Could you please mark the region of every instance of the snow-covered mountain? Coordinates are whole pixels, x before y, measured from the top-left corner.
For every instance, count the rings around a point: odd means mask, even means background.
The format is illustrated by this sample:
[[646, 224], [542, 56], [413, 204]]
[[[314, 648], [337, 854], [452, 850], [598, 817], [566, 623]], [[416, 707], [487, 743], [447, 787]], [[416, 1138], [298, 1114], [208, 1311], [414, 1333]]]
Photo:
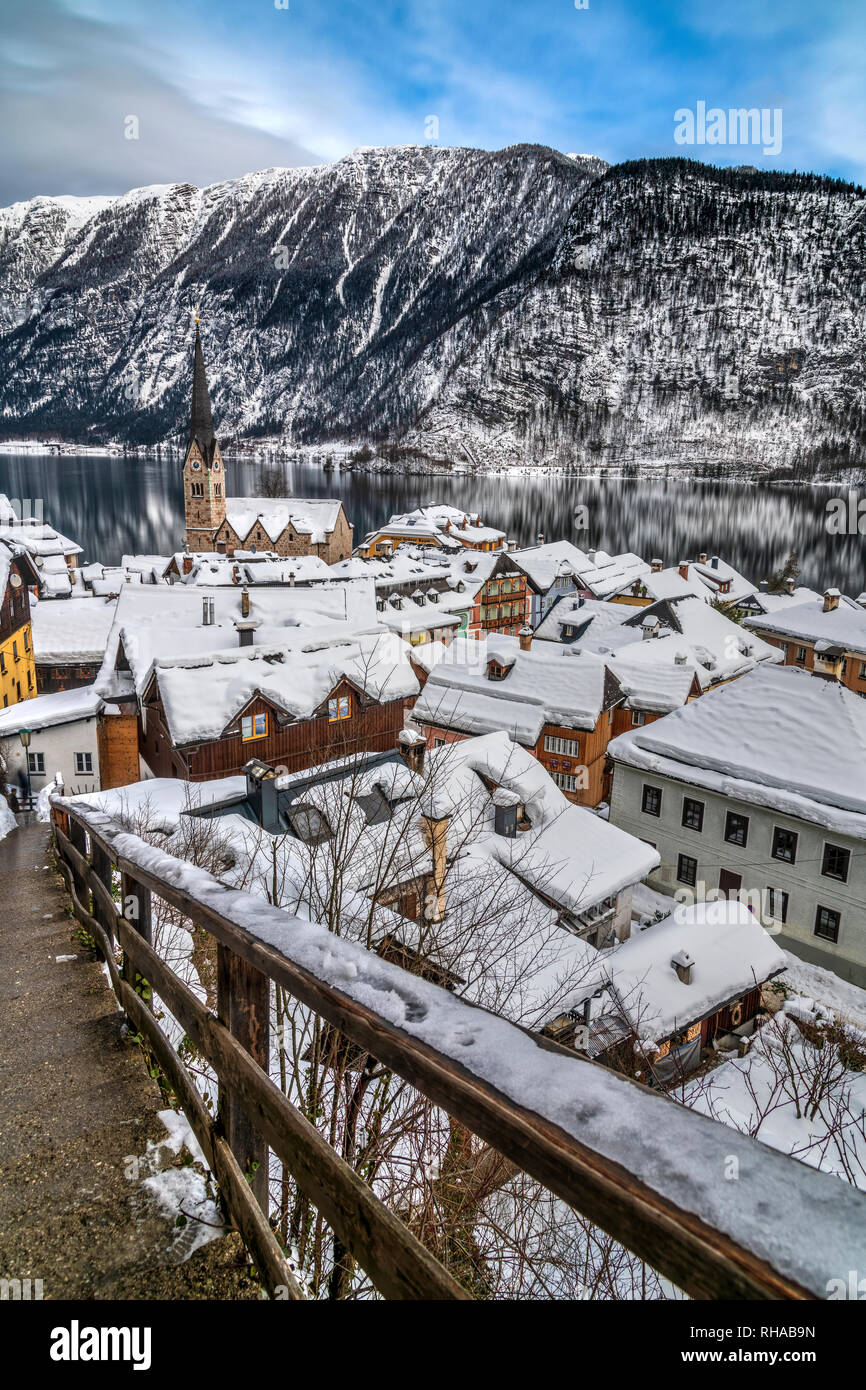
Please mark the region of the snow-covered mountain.
[[866, 449], [865, 283], [866, 197], [860, 188], [814, 177], [716, 169], [676, 159], [607, 166], [602, 160], [524, 145], [497, 152], [410, 146], [359, 150], [336, 163], [316, 168], [272, 169], [200, 190], [186, 184], [151, 187], [114, 198], [40, 198], [0, 211], [0, 428], [8, 435], [55, 433], [84, 442], [178, 440], [185, 428], [190, 382], [193, 309], [198, 306], [220, 435], [308, 443], [396, 444], [439, 458], [483, 463], [643, 457], [786, 463], [862, 460]]

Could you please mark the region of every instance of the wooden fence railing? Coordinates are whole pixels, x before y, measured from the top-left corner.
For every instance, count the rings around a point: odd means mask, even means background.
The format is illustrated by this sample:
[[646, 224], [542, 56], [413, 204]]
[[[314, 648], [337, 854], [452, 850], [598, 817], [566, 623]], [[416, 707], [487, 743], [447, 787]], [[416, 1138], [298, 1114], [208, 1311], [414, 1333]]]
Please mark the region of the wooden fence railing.
[[[694, 1298], [824, 1298], [830, 1280], [866, 1268], [866, 1195], [550, 1042], [476, 1007], [316, 925], [296, 918], [156, 849], [83, 802], [55, 797], [52, 814], [57, 852], [77, 917], [92, 934], [106, 962], [117, 999], [158, 1060], [211, 1166], [227, 1207], [272, 1297], [304, 1297], [267, 1220], [268, 1151], [272, 1149], [377, 1289], [388, 1298], [467, 1298], [462, 1288], [284, 1095], [269, 1077], [269, 982], [277, 983], [464, 1125]], [[215, 937], [218, 954], [218, 1013], [209, 1011], [156, 953], [151, 941], [151, 898], [154, 893]], [[186, 1069], [147, 1005], [142, 978], [176, 1018], [219, 1077], [219, 1115], [212, 1119]], [[122, 914], [112, 890], [113, 870], [120, 871]], [[115, 963], [115, 940], [123, 950], [122, 969]]]

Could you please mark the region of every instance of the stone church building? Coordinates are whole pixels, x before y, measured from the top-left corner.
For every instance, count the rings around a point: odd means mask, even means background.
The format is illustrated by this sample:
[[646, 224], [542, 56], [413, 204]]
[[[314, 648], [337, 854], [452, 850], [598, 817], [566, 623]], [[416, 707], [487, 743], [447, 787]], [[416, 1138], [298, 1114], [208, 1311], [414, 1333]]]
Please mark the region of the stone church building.
[[227, 498], [223, 460], [215, 433], [199, 330], [196, 323], [193, 387], [190, 432], [183, 472], [187, 548], [193, 553], [213, 552], [217, 547], [251, 551], [264, 550], [283, 556], [314, 555], [331, 564], [351, 556], [353, 544], [353, 529], [339, 500], [305, 499]]

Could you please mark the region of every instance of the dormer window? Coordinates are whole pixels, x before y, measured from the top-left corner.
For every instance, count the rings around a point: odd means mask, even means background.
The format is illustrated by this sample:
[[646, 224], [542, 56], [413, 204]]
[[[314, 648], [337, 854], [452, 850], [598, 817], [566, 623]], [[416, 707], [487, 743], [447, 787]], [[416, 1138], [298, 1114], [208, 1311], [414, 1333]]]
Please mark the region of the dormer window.
[[351, 718], [352, 711], [351, 702], [351, 696], [346, 695], [329, 699], [328, 704], [328, 715], [330, 723]]
[[505, 679], [511, 667], [507, 666], [496, 660], [492, 660], [488, 662], [487, 673], [489, 680], [493, 680], [500, 681]]

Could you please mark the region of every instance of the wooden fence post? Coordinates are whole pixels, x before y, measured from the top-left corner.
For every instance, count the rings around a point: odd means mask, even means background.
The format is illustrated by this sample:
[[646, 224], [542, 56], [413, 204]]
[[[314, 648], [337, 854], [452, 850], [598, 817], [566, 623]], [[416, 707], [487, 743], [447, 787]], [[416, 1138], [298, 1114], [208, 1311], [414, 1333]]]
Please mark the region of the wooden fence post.
[[[93, 873], [110, 895], [112, 891], [112, 865], [110, 857], [97, 842], [93, 839], [91, 853], [91, 866]], [[105, 929], [110, 945], [114, 943], [116, 932], [113, 914], [108, 909], [107, 905], [96, 892], [92, 892], [93, 914]]]
[[[75, 849], [86, 859], [87, 854], [86, 835], [84, 826], [71, 814], [69, 820], [69, 839]], [[90, 889], [85, 877], [74, 864], [70, 864], [71, 871], [77, 897], [85, 909], [88, 907]]]
[[[269, 978], [221, 943], [218, 943], [218, 1017], [267, 1075], [269, 1071]], [[253, 1193], [266, 1216], [268, 1211], [268, 1144], [250, 1122], [242, 1106], [239, 1093], [220, 1084], [219, 1093], [219, 1116], [230, 1148], [251, 1185]]]
[[[126, 873], [121, 872], [121, 897], [120, 912], [131, 928], [137, 932], [148, 945], [152, 945], [152, 906], [150, 889], [142, 885]], [[144, 1003], [152, 1010], [152, 990], [148, 989], [145, 996], [137, 987], [134, 965], [126, 953], [124, 953], [122, 975], [131, 988], [140, 993]]]

